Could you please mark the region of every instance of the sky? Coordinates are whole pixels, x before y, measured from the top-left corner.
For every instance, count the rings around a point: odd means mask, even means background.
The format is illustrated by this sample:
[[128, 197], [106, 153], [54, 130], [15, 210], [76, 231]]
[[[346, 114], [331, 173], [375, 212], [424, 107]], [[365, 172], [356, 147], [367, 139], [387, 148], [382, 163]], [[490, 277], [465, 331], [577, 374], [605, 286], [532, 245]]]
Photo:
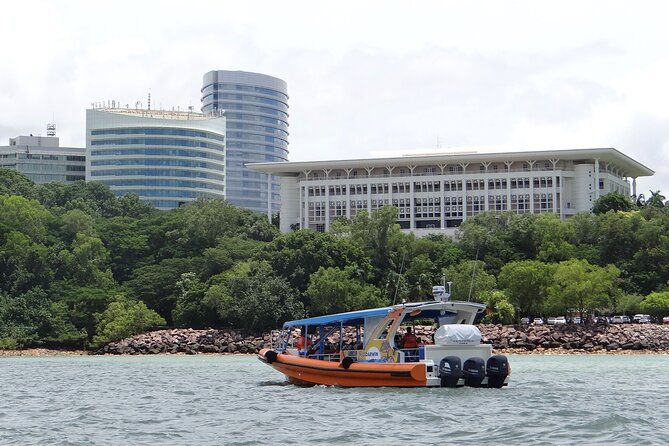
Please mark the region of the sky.
[[655, 176], [637, 179], [638, 193], [659, 190], [669, 197], [669, 3], [660, 1], [448, 1], [312, 1], [136, 0], [94, 1], [22, 1], [3, 4], [3, 22], [0, 29], [0, 146], [19, 135], [46, 134], [46, 123], [56, 122], [61, 147], [85, 147], [85, 111], [93, 103], [112, 101], [133, 106], [139, 100], [145, 107], [150, 92], [152, 108], [199, 108], [203, 74], [212, 70], [239, 70], [257, 72], [281, 78], [288, 83], [290, 122], [290, 161], [306, 161], [363, 158], [410, 152], [473, 150], [519, 151], [614, 147], [655, 171]]

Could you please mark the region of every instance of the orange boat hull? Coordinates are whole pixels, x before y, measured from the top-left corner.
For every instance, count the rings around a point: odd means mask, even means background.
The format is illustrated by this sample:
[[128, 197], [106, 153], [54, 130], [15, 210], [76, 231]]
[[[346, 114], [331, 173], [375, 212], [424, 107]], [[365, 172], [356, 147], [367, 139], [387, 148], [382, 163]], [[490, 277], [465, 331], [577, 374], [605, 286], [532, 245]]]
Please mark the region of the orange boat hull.
[[328, 361], [299, 357], [285, 353], [276, 355], [276, 359], [270, 363], [264, 355], [270, 349], [263, 349], [258, 355], [259, 360], [269, 365], [286, 376], [292, 382], [298, 384], [321, 385], [329, 385], [347, 387], [425, 387], [427, 382], [425, 363], [386, 363], [358, 362], [354, 363], [347, 369], [337, 362]]

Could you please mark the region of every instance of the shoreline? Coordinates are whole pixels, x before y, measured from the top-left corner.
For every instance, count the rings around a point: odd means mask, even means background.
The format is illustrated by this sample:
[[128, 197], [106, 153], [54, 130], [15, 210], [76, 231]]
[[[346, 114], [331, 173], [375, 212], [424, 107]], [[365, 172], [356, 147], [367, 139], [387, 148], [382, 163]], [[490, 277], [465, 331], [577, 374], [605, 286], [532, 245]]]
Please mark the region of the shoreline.
[[[669, 350], [626, 350], [622, 349], [589, 351], [581, 350], [557, 348], [527, 350], [523, 348], [501, 348], [492, 350], [495, 354], [528, 356], [533, 355], [544, 356], [557, 355], [555, 356], [570, 355], [669, 355]], [[134, 354], [130, 353], [122, 354], [96, 354], [92, 351], [82, 350], [60, 350], [40, 348], [30, 348], [32, 349], [12, 350], [0, 350], [0, 358], [7, 357], [51, 357], [74, 356], [148, 356], [144, 354]], [[218, 353], [198, 352], [194, 355], [244, 356], [252, 356], [257, 353], [247, 353], [231, 352]], [[150, 356], [192, 356], [193, 353], [178, 352], [174, 353], [165, 352], [161, 353], [151, 354]]]

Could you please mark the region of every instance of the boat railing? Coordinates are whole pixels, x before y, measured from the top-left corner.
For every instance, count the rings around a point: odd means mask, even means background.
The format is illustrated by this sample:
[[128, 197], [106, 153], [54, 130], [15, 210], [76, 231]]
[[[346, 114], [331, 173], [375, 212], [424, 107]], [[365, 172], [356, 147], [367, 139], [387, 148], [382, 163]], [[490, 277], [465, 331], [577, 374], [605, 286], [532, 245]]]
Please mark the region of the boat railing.
[[288, 336], [282, 336], [282, 330], [272, 330], [270, 333], [270, 348], [275, 349], [279, 347], [284, 348], [287, 346]]
[[307, 358], [327, 361], [338, 362], [340, 361], [340, 354], [341, 353], [338, 352], [334, 353], [326, 353], [322, 354], [318, 353], [308, 355]]
[[419, 362], [420, 357], [419, 352], [419, 348], [408, 348], [406, 349], [400, 349], [399, 351], [403, 353], [403, 362]]

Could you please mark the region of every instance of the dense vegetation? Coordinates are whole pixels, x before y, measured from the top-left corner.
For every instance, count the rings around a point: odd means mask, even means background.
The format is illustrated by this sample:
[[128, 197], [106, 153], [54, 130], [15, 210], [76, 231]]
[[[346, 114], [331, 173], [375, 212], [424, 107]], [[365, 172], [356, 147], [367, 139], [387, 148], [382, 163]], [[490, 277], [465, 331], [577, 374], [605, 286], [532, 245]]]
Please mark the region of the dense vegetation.
[[669, 314], [669, 206], [657, 191], [635, 203], [616, 193], [600, 198], [593, 214], [581, 214], [562, 222], [554, 215], [482, 214], [462, 224], [457, 241], [435, 235], [420, 238], [399, 232], [395, 207], [382, 208], [371, 216], [363, 212], [351, 221], [337, 220], [328, 234], [303, 229], [282, 235], [266, 218], [217, 200], [202, 200], [170, 212], [158, 212], [133, 195], [117, 198], [107, 187], [97, 183], [35, 185], [20, 174], [0, 168], [0, 348], [35, 346], [93, 347], [156, 326], [193, 327], [235, 327], [258, 331], [278, 327], [283, 320], [429, 298], [432, 286], [446, 277], [454, 283], [454, 298], [484, 301], [493, 309], [489, 321], [512, 322], [522, 316], [576, 312]]

